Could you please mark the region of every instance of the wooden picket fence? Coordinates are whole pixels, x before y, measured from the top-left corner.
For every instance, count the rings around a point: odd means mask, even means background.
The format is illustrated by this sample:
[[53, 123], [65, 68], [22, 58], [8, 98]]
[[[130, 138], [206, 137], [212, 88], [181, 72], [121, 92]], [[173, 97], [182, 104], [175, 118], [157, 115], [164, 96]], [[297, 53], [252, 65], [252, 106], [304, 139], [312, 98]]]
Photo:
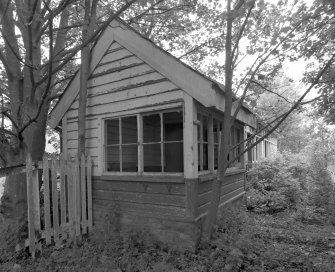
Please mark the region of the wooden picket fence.
[[[91, 176], [92, 162], [90, 156], [86, 157], [83, 154], [79, 160], [78, 156], [65, 158], [61, 154], [59, 160], [54, 157], [50, 159], [45, 155], [42, 162], [38, 163], [39, 167], [35, 167], [30, 156], [28, 154], [26, 164], [27, 189], [28, 203], [28, 238], [23, 245], [28, 248], [34, 259], [37, 251], [41, 250], [41, 240], [45, 239], [46, 245], [52, 244], [52, 239], [56, 245], [65, 240], [73, 240], [80, 239], [81, 235], [86, 233], [92, 231], [92, 181]], [[42, 177], [42, 186], [40, 186], [39, 168], [43, 168]]]

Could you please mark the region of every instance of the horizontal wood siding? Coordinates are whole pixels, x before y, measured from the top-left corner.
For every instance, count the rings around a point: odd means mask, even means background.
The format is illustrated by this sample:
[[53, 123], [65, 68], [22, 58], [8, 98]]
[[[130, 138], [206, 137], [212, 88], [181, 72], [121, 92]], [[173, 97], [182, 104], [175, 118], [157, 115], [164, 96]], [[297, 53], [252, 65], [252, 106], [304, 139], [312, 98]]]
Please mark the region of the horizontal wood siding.
[[[224, 182], [222, 184], [221, 191], [220, 204], [222, 205], [232, 199], [244, 192], [244, 172], [240, 173], [233, 174], [229, 173], [225, 178]], [[212, 187], [214, 175], [212, 179], [202, 180], [200, 178], [198, 186], [198, 208], [197, 215], [203, 214], [207, 212], [210, 204], [212, 193]]]
[[96, 176], [93, 181], [93, 214], [111, 213], [118, 211], [122, 213], [139, 213], [137, 215], [178, 217], [182, 217], [186, 215], [185, 206], [185, 184], [175, 183], [157, 183], [140, 181], [142, 182], [130, 181], [104, 180]]
[[[97, 164], [101, 161], [104, 154], [102, 154], [103, 136], [101, 119], [113, 115], [122, 115], [123, 112], [128, 111], [161, 105], [168, 103], [179, 102], [183, 100], [183, 91], [132, 53], [119, 44], [114, 42], [107, 51], [93, 72], [88, 83], [88, 94], [86, 116], [86, 145], [87, 151], [92, 157], [94, 163], [93, 170], [93, 175], [100, 176], [103, 166]], [[79, 104], [77, 96], [66, 114], [67, 126], [66, 132], [67, 132], [66, 140], [68, 152], [73, 155], [77, 153], [78, 141], [78, 108]]]

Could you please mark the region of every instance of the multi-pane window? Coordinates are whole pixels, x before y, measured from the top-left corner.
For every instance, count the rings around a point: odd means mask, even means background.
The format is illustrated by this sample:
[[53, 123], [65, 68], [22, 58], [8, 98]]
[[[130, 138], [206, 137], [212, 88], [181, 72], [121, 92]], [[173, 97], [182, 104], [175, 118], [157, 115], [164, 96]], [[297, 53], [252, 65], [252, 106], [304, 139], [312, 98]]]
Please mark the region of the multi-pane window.
[[221, 135], [222, 127], [222, 122], [216, 119], [213, 119], [213, 136], [214, 154], [214, 169], [217, 170], [218, 168], [219, 146], [219, 144], [221, 140]]
[[237, 156], [238, 158], [229, 166], [237, 166], [240, 162], [241, 164], [241, 157], [238, 157], [242, 150], [242, 143], [241, 145], [242, 137], [241, 128], [237, 126], [233, 125], [230, 130], [229, 146], [230, 150], [228, 159], [229, 161], [235, 159]]
[[180, 112], [169, 112], [153, 114], [143, 116], [143, 150], [144, 172], [183, 172], [183, 118], [181, 110]]
[[208, 117], [204, 115], [198, 114], [198, 121], [200, 121], [200, 123], [198, 127], [198, 170], [200, 171], [204, 171], [209, 170], [209, 162], [208, 157], [209, 159], [208, 141], [209, 137], [208, 132], [209, 134], [208, 127]]
[[138, 161], [137, 120], [137, 116], [132, 116], [128, 117], [121, 117], [116, 119], [106, 120], [106, 167], [107, 171], [128, 172], [137, 172], [138, 168]]
[[183, 172], [183, 116], [182, 111], [171, 111], [167, 112], [162, 112], [111, 119], [105, 121], [105, 154], [106, 170], [113, 172], [135, 172], [140, 173], [145, 172], [160, 173]]

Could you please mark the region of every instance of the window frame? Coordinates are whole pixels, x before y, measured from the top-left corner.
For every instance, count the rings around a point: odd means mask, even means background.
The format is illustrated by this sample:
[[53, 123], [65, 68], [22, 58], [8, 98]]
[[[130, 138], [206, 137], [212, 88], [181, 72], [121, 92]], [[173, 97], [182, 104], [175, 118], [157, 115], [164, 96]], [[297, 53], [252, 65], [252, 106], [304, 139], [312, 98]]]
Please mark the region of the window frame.
[[[114, 116], [108, 116], [101, 119], [103, 132], [102, 149], [102, 163], [103, 167], [102, 171], [102, 175], [128, 176], [179, 176], [183, 176], [185, 170], [184, 161], [183, 162], [183, 172], [164, 172], [164, 144], [169, 143], [182, 143], [184, 146], [184, 124], [185, 118], [184, 113], [184, 109], [183, 105], [178, 105], [178, 106], [166, 108], [145, 111]], [[106, 121], [115, 119], [119, 120], [119, 142], [118, 146], [122, 147], [122, 142], [121, 119], [124, 118], [130, 117], [135, 115], [137, 119], [137, 149], [138, 147], [137, 156], [137, 171], [131, 172], [122, 171], [122, 158], [120, 154], [120, 171], [107, 171], [107, 160], [106, 156], [107, 146], [107, 136]], [[144, 143], [143, 116], [155, 115], [153, 114], [159, 114], [160, 118], [160, 133], [161, 137], [159, 142], [161, 149], [161, 172], [144, 172], [144, 145], [149, 144], [154, 144], [150, 142]], [[177, 141], [164, 141], [163, 114], [168, 112], [182, 112], [182, 117], [183, 135], [181, 140]], [[184, 147], [182, 152], [184, 153]], [[184, 154], [182, 159], [184, 160]]]
[[[199, 131], [201, 131], [202, 124], [202, 120], [198, 118], [199, 114], [200, 116], [207, 116], [208, 124], [208, 129], [207, 127], [208, 135], [208, 170], [201, 170], [200, 166], [201, 164], [201, 158], [199, 157], [199, 153], [201, 156], [201, 151], [198, 150], [198, 165], [196, 166], [198, 170], [198, 175], [201, 176], [208, 174], [216, 174], [218, 169], [215, 169], [215, 162], [214, 149], [216, 145], [220, 148], [221, 134], [217, 129], [218, 137], [218, 143], [214, 143], [214, 127], [215, 127], [214, 123], [215, 121], [222, 126], [221, 130], [223, 129], [224, 113], [220, 114], [203, 108], [201, 105], [197, 105], [197, 122], [198, 128], [196, 138], [199, 149]], [[240, 137], [239, 142], [239, 146], [235, 148], [243, 151], [244, 147], [243, 141], [244, 137], [244, 125], [238, 122], [235, 122], [232, 126], [233, 130], [239, 129], [239, 133]], [[228, 168], [227, 171], [233, 171], [237, 170], [244, 169], [244, 160], [243, 155], [240, 158], [239, 162], [235, 163]]]

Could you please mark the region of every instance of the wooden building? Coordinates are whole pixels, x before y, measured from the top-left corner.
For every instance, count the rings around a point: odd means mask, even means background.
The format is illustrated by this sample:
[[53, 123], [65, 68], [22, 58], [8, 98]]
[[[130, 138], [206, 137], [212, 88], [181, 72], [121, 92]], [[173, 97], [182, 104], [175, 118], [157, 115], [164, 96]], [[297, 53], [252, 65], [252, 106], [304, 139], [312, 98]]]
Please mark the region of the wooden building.
[[[199, 238], [201, 228], [210, 202], [212, 182], [215, 177], [218, 165], [218, 156], [219, 136], [222, 125], [225, 99], [223, 86], [192, 69], [142, 36], [122, 21], [114, 20], [100, 37], [92, 50], [86, 117], [86, 147], [94, 162], [93, 173], [93, 212], [95, 225], [100, 224], [106, 214], [117, 212], [119, 223], [125, 227], [148, 227], [152, 234], [162, 241], [173, 243], [185, 248], [193, 248]], [[61, 126], [63, 138], [63, 153], [77, 154], [79, 72], [72, 80], [58, 103], [51, 113], [50, 123], [52, 127]], [[241, 158], [228, 170], [222, 187], [221, 206], [244, 195], [245, 158]], [[246, 137], [246, 127], [256, 128], [256, 117], [244, 106], [240, 111], [231, 132], [231, 145], [234, 146]], [[240, 144], [233, 152], [240, 152], [244, 147]]]

